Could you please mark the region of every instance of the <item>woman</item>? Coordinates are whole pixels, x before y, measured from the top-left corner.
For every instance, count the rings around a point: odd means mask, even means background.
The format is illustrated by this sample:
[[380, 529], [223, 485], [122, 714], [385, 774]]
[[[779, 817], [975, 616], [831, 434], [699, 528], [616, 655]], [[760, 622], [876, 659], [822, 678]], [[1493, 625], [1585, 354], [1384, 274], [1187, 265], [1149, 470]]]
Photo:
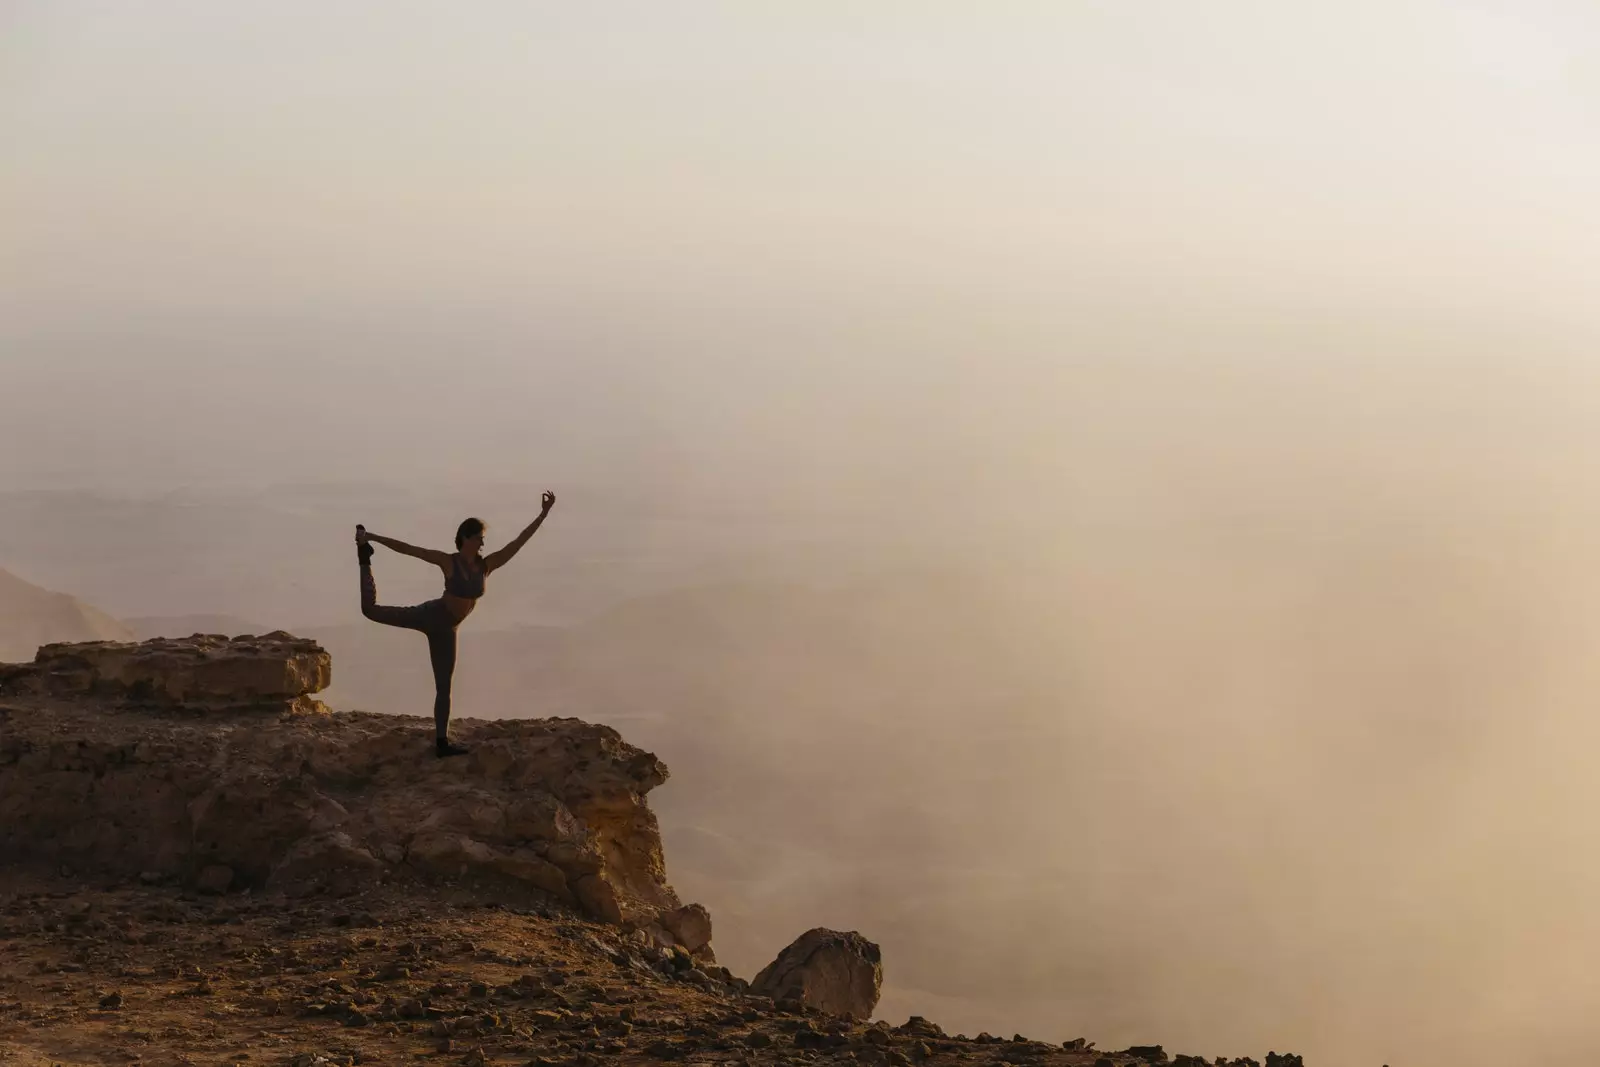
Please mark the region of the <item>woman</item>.
[[[363, 615], [377, 623], [421, 631], [427, 636], [436, 689], [434, 712], [436, 731], [436, 755], [440, 758], [464, 754], [468, 749], [448, 741], [451, 683], [457, 652], [456, 630], [485, 592], [485, 576], [508, 563], [539, 528], [556, 501], [553, 492], [543, 493], [541, 513], [514, 541], [488, 556], [481, 555], [485, 525], [479, 518], [468, 518], [457, 528], [455, 553], [418, 548], [394, 539], [369, 533], [359, 524], [356, 529]], [[410, 607], [381, 606], [376, 603], [376, 588], [371, 569], [374, 542], [437, 565], [445, 573], [445, 593], [438, 599]]]

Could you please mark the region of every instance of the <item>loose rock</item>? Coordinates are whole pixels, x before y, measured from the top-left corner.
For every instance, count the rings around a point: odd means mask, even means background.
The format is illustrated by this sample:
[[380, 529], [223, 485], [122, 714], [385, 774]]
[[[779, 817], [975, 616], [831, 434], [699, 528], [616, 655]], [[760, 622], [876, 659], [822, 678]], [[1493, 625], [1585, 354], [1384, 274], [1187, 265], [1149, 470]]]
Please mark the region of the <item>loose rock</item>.
[[806, 1008], [862, 1019], [870, 1017], [879, 1000], [882, 982], [881, 949], [857, 932], [841, 932], [818, 928], [807, 932], [782, 951], [776, 959], [759, 973], [751, 984], [752, 991], [779, 1001], [794, 1001]]

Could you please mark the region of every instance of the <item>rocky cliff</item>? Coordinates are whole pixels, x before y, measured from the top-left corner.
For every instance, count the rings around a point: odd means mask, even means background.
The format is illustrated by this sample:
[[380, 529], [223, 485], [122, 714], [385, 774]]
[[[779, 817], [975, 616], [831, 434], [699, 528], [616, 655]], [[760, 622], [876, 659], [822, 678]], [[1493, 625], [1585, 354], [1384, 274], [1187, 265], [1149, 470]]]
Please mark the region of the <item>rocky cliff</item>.
[[[31, 663], [0, 666], [0, 1060], [30, 1063], [270, 1063], [306, 1067], [409, 1061], [455, 1051], [466, 1066], [728, 1062], [775, 1067], [788, 1063], [1074, 1067], [1203, 1066], [1214, 1061], [1143, 1046], [1103, 1053], [1081, 1038], [1063, 1044], [952, 1034], [918, 1016], [895, 1028], [872, 1019], [884, 973], [880, 948], [857, 933], [814, 929], [794, 941], [751, 985], [713, 963], [710, 915], [699, 905], [683, 906], [666, 880], [657, 822], [644, 797], [667, 779], [667, 767], [608, 728], [567, 718], [458, 723], [457, 735], [473, 747], [467, 758], [435, 760], [429, 722], [397, 716], [331, 712], [314, 697], [331, 681], [330, 657], [313, 641], [278, 634], [44, 646]], [[1266, 1067], [1302, 1067], [1298, 1057], [1269, 1054]]]
[[298, 895], [407, 880], [447, 882], [486, 899], [550, 896], [600, 920], [640, 928], [665, 946], [677, 945], [698, 959], [711, 960], [709, 915], [696, 905], [685, 909], [667, 882], [657, 824], [644, 796], [669, 776], [665, 764], [627, 743], [612, 729], [571, 719], [463, 721], [455, 735], [472, 747], [469, 757], [440, 761], [431, 755], [431, 725], [412, 718], [362, 713], [331, 713], [313, 696], [331, 681], [330, 659], [315, 643], [278, 632], [261, 637], [196, 636], [180, 640], [45, 646], [32, 663], [0, 666], [0, 862], [34, 860], [78, 871], [179, 879], [211, 891], [257, 886]]

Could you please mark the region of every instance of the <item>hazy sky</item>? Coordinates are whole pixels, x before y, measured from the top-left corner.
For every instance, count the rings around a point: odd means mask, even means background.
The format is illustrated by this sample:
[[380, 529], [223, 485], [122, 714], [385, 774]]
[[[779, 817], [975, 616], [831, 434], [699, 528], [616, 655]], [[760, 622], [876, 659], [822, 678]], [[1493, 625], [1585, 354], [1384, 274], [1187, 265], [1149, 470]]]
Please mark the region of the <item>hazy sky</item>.
[[[601, 471], [759, 473], [765, 464], [893, 479], [919, 462], [971, 462], [971, 433], [1027, 452], [1075, 402], [1059, 367], [1172, 345], [1190, 315], [1244, 325], [1309, 316], [1447, 321], [1459, 340], [1485, 321], [1538, 342], [1595, 334], [1588, 288], [1600, 254], [1600, 13], [1581, 3], [1283, 2], [746, 4], [742, 3], [0, 3], [0, 483], [160, 484], [246, 475], [452, 477], [477, 468], [520, 479], [593, 478]], [[1319, 360], [1290, 333], [1230, 346], [1265, 361]]]
[[[974, 568], [1010, 560], [1044, 607], [992, 631], [1100, 683], [1105, 735], [1123, 741], [1089, 819], [1057, 816], [1057, 776], [975, 759], [968, 769], [1036, 788], [1053, 837], [1007, 831], [1052, 864], [1098, 826], [1175, 904], [1154, 926], [1116, 879], [1104, 945], [1152, 928], [1191, 950], [1148, 996], [1200, 1035], [1214, 1017], [1242, 1030], [1303, 996], [1281, 1032], [1331, 1048], [1378, 1014], [1360, 1049], [1463, 1064], [1592, 1048], [1594, 653], [1592, 567], [1600, 510], [1600, 7], [1591, 3], [1255, 0], [441, 3], [0, 0], [0, 488], [229, 489], [124, 502], [0, 498], [0, 565], [126, 614], [226, 611], [278, 625], [356, 621], [349, 523], [402, 524], [393, 534], [440, 545], [469, 506], [508, 532], [554, 487], [563, 510], [478, 622], [542, 621], [700, 575], [722, 557], [907, 561], [897, 545], [942, 541]], [[785, 506], [781, 524], [615, 507], [618, 498], [672, 493]], [[722, 694], [744, 721], [790, 727], [760, 687], [806, 689], [777, 666], [741, 691], [688, 670], [685, 692]], [[1257, 988], [1285, 992], [1237, 1009], [1234, 991], [1185, 981], [1264, 944]], [[1054, 581], [983, 521], [1025, 521], [1077, 585]], [[1203, 823], [1268, 845], [1260, 865], [1205, 858]], [[868, 719], [895, 679], [860, 669], [868, 712], [840, 696], [829, 712]], [[904, 612], [911, 624], [964, 619], [934, 588]], [[384, 595], [406, 595], [437, 579], [384, 561]], [[357, 484], [250, 500], [250, 485], [324, 480]], [[913, 810], [930, 796], [922, 769], [888, 782]], [[972, 685], [1008, 704], [1004, 663]], [[969, 752], [967, 705], [952, 706], [949, 736]], [[1106, 911], [1041, 904], [1088, 926]], [[813, 538], [828, 510], [864, 509]], [[1025, 1018], [1066, 1026], [1057, 1003]], [[720, 788], [714, 772], [672, 788]]]

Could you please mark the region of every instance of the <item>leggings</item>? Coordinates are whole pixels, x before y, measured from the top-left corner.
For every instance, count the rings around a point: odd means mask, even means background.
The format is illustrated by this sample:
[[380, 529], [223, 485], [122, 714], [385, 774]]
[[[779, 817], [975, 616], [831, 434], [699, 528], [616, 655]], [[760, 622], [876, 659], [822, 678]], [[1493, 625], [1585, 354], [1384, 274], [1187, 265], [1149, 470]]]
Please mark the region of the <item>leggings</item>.
[[360, 567], [361, 605], [363, 616], [382, 624], [419, 631], [427, 637], [436, 690], [434, 704], [434, 714], [437, 738], [442, 741], [447, 737], [451, 708], [451, 686], [457, 651], [457, 621], [441, 599], [409, 607], [384, 606], [376, 604], [376, 588], [370, 565]]

